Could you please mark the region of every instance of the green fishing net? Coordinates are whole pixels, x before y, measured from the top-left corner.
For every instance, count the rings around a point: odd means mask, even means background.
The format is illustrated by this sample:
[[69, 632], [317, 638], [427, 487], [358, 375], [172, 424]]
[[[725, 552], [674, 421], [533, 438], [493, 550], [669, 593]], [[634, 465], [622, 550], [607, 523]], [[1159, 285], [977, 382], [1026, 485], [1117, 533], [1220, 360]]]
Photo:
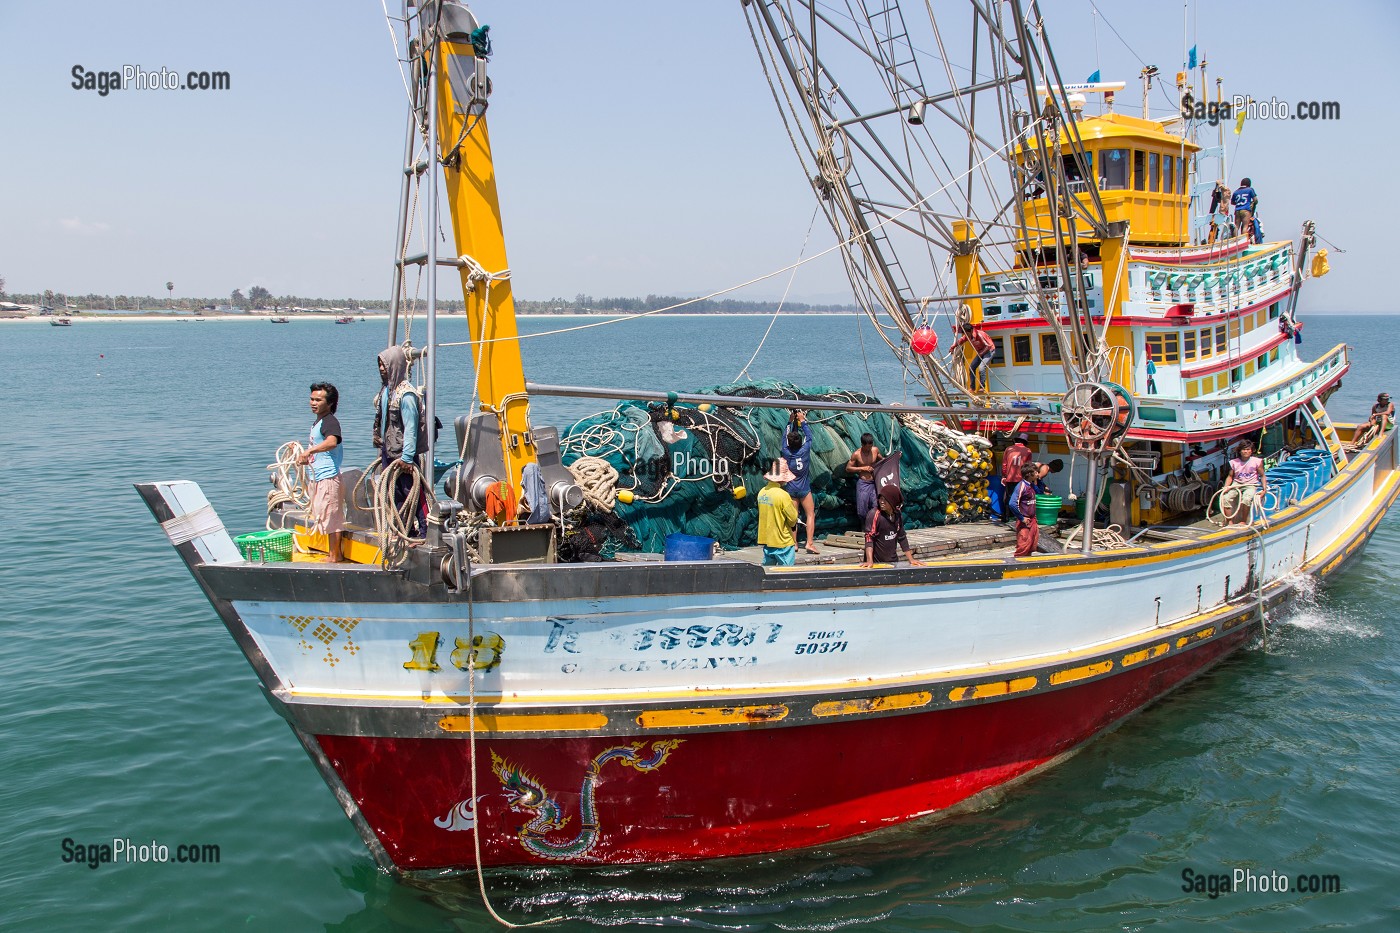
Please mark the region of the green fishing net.
[[[712, 538], [729, 548], [755, 545], [758, 522], [756, 496], [766, 483], [762, 476], [779, 456], [791, 414], [787, 408], [726, 408], [697, 404], [624, 401], [613, 409], [582, 420], [570, 427], [561, 442], [565, 466], [585, 457], [601, 457], [618, 471], [616, 513], [634, 532], [645, 552], [660, 552], [669, 533], [681, 533]], [[869, 432], [882, 453], [899, 450], [906, 527], [919, 528], [986, 516], [986, 477], [991, 465], [990, 447], [981, 438], [958, 434], [924, 419], [879, 412], [823, 411], [821, 401], [879, 403], [873, 396], [833, 387], [800, 387], [774, 380], [701, 389], [701, 394], [792, 399], [792, 408], [805, 410], [813, 440], [810, 473], [818, 536], [859, 529], [855, 506], [855, 478], [844, 469], [862, 434]]]

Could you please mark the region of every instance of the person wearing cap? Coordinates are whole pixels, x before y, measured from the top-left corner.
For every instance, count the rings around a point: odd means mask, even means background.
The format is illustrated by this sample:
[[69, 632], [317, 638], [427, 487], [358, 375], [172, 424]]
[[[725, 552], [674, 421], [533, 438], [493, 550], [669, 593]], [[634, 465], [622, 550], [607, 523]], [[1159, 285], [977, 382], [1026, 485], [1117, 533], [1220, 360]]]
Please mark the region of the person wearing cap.
[[1368, 424], [1361, 430], [1356, 433], [1350, 447], [1354, 449], [1358, 449], [1366, 445], [1385, 431], [1389, 430], [1393, 427], [1395, 410], [1389, 394], [1383, 392], [1377, 395], [1377, 401], [1372, 407]]
[[763, 476], [767, 483], [757, 496], [759, 515], [758, 543], [763, 546], [763, 566], [791, 566], [795, 564], [796, 542], [794, 534], [797, 518], [797, 510], [792, 498], [783, 487], [796, 479], [782, 458], [772, 462], [771, 471]]
[[1028, 434], [1022, 433], [1017, 435], [1014, 443], [1004, 452], [1001, 470], [1001, 474], [1003, 485], [1006, 489], [1011, 489], [1021, 478], [1021, 471], [1023, 466], [1032, 461], [1032, 453], [1027, 446]]
[[1376, 404], [1372, 407], [1370, 420], [1382, 430], [1390, 430], [1394, 425], [1395, 407], [1388, 393], [1383, 392], [1378, 394]]
[[888, 485], [879, 490], [876, 509], [872, 510], [866, 524], [864, 567], [869, 568], [875, 563], [894, 563], [901, 548], [911, 566], [922, 566], [921, 562], [915, 559], [909, 544], [902, 514], [903, 496], [898, 486]]

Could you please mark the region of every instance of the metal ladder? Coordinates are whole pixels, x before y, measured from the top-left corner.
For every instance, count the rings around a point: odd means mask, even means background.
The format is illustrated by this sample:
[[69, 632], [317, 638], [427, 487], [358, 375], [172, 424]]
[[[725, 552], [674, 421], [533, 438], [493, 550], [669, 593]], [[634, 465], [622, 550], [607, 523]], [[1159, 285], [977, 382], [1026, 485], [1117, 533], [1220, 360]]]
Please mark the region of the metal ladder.
[[1321, 399], [1314, 395], [1301, 410], [1306, 420], [1310, 422], [1318, 437], [1322, 439], [1333, 458], [1335, 464], [1339, 472], [1348, 462], [1348, 455], [1340, 437]]

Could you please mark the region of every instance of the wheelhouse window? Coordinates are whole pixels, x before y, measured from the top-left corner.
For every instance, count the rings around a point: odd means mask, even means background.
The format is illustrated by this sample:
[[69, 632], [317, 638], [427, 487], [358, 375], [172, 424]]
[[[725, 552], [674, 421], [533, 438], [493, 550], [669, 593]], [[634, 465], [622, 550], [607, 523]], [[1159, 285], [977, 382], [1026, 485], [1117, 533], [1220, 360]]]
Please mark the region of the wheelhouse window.
[[992, 338], [994, 348], [992, 357], [990, 363], [993, 366], [1005, 366], [1004, 339], [999, 337]]
[[1062, 358], [1058, 342], [1054, 333], [1040, 335], [1041, 349], [1041, 362], [1047, 364], [1060, 362]]
[[1133, 190], [1146, 191], [1146, 166], [1145, 153], [1141, 151], [1133, 150]]
[[1163, 170], [1162, 174], [1163, 182], [1163, 192], [1169, 194], [1174, 193], [1175, 186], [1174, 184], [1176, 168], [1175, 167], [1175, 156], [1168, 155], [1163, 157]]
[[1199, 353], [1202, 360], [1213, 357], [1212, 329], [1206, 328], [1199, 332]]
[[1030, 335], [1012, 335], [1012, 360], [1014, 365], [1025, 365], [1033, 362], [1032, 345]]
[[1183, 333], [1183, 358], [1187, 361], [1195, 361], [1197, 354], [1197, 336], [1196, 331], [1190, 330]]
[[1145, 346], [1153, 361], [1159, 364], [1176, 364], [1181, 361], [1179, 335], [1176, 331], [1170, 332], [1150, 332], [1145, 335]]
[[1228, 339], [1226, 326], [1222, 324], [1216, 327], [1214, 336], [1215, 342], [1215, 350], [1217, 354], [1225, 353], [1228, 347]]
[[1106, 190], [1122, 190], [1128, 187], [1128, 149], [1109, 149], [1103, 151], [1101, 165], [1101, 189]]
[[1062, 155], [1062, 165], [1068, 192], [1074, 194], [1083, 193], [1088, 190], [1090, 180], [1094, 178], [1092, 152], [1085, 151], [1082, 165], [1079, 158], [1072, 154]]
[[1152, 192], [1157, 192], [1161, 190], [1160, 179], [1160, 157], [1158, 153], [1152, 152], [1148, 154], [1148, 189]]

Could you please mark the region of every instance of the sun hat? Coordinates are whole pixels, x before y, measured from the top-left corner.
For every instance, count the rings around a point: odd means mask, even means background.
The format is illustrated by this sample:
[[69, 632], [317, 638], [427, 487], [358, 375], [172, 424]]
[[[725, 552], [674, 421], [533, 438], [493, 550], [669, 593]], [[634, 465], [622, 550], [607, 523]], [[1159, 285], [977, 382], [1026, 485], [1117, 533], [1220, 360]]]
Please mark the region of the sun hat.
[[770, 482], [783, 483], [792, 482], [796, 478], [789, 468], [785, 460], [779, 459], [774, 461], [770, 473], [764, 474], [764, 479]]

